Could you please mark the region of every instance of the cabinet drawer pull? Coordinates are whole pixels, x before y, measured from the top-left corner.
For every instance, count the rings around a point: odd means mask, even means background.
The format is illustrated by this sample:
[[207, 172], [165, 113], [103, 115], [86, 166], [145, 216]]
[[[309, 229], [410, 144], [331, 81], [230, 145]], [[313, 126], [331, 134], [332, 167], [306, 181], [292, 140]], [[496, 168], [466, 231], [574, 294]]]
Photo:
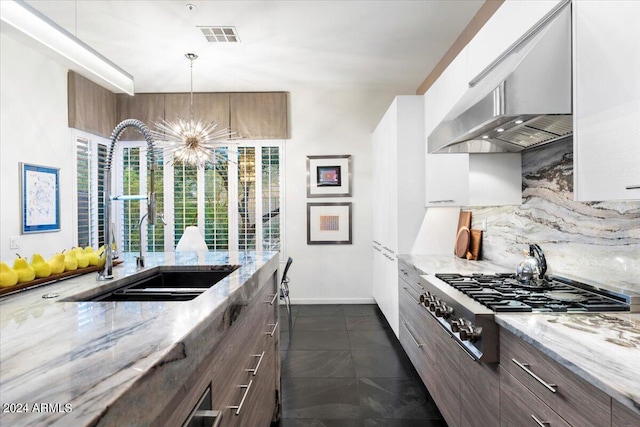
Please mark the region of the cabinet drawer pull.
[[557, 393], [557, 385], [548, 383], [543, 380], [528, 368], [530, 364], [526, 363], [522, 363], [512, 358], [512, 362], [514, 363], [541, 384], [546, 388], [553, 393]]
[[279, 322], [274, 323], [276, 324], [269, 324], [269, 326], [273, 326], [273, 328], [271, 332], [265, 332], [265, 334], [270, 335], [272, 337], [273, 337], [276, 330], [278, 326]]
[[531, 418], [541, 427], [547, 427], [551, 425], [551, 423], [547, 422], [541, 421], [534, 415], [532, 413]]
[[[219, 427], [222, 421], [222, 411], [204, 410], [197, 410], [194, 414], [193, 419], [197, 420], [201, 423], [199, 425], [210, 427]], [[187, 425], [185, 422], [185, 426]]]
[[418, 348], [420, 348], [425, 344], [420, 344], [415, 338], [409, 329], [407, 323], [403, 321], [402, 323], [404, 327], [414, 343]]
[[252, 372], [253, 377], [254, 376], [258, 374], [257, 373], [262, 361], [265, 354], [265, 351], [264, 351], [260, 354], [255, 354], [251, 355], [254, 357], [258, 357], [259, 359], [254, 369], [246, 369], [244, 370], [248, 372]]
[[640, 184], [635, 184], [637, 185], [631, 185], [624, 187], [628, 190], [636, 189], [640, 189]]
[[266, 303], [270, 303], [268, 304], [273, 305], [275, 302], [277, 298], [278, 294], [279, 293], [275, 293], [270, 301], [263, 301]]
[[436, 204], [441, 203], [454, 203], [454, 200], [450, 199], [445, 199], [441, 200], [430, 200], [428, 203]]
[[408, 289], [407, 287], [403, 287], [405, 291], [411, 298], [412, 299], [418, 304], [420, 304], [420, 301], [414, 297]]
[[239, 405], [237, 406], [229, 406], [230, 409], [236, 409], [235, 414], [236, 415], [240, 415], [240, 412], [248, 394], [252, 385], [253, 380], [250, 380], [248, 384], [246, 385], [241, 385], [238, 387], [245, 388], [245, 392], [244, 392], [241, 400]]

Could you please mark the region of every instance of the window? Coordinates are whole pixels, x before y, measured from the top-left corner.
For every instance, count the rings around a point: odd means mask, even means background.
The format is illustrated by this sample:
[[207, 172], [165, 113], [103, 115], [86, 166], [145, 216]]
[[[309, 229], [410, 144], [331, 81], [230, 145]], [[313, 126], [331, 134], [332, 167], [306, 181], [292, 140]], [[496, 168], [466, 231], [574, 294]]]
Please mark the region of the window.
[[197, 221], [198, 213], [198, 185], [197, 168], [192, 166], [176, 165], [174, 168], [174, 184], [173, 188], [174, 204], [174, 247], [176, 246], [186, 227], [193, 225], [198, 225]]
[[262, 157], [261, 161], [262, 169], [262, 208], [263, 212], [262, 217], [262, 235], [263, 249], [277, 251], [281, 249], [280, 241], [281, 235], [280, 196], [281, 198], [280, 177], [280, 151], [278, 147], [262, 147]]
[[95, 250], [104, 243], [104, 205], [102, 199], [104, 188], [104, 170], [107, 154], [107, 148], [106, 143], [78, 136], [76, 140], [76, 154], [77, 158], [76, 179], [77, 194], [76, 201], [77, 223], [77, 246], [92, 246]]
[[[139, 251], [140, 231], [138, 224], [140, 220], [140, 213], [141, 205], [146, 202], [138, 200], [126, 200], [118, 203], [123, 205], [122, 211], [121, 227], [122, 233], [122, 251], [127, 252], [134, 252]], [[124, 147], [122, 150], [122, 187], [121, 194], [128, 195], [138, 195], [142, 194], [140, 190], [140, 165], [140, 147]]]
[[[166, 214], [167, 226], [157, 221], [156, 226], [143, 228], [148, 244], [147, 251], [173, 251], [188, 226], [199, 226], [209, 250], [281, 250], [280, 190], [281, 178], [281, 142], [261, 142], [242, 141], [241, 144], [218, 148], [218, 155], [231, 161], [198, 169], [191, 166], [171, 165], [171, 159], [163, 158], [162, 153], [156, 153], [156, 175], [155, 183], [157, 212]], [[148, 173], [140, 180], [140, 170], [146, 169], [146, 145], [127, 142], [120, 148], [121, 168], [118, 178], [118, 194], [146, 194]], [[119, 211], [120, 224], [115, 227], [122, 231], [122, 251], [138, 251], [140, 217], [146, 213], [145, 202], [127, 201], [113, 205], [114, 213]]]
[[[204, 171], [204, 238], [206, 243], [210, 250], [229, 250], [229, 170], [228, 163], [221, 163], [217, 165], [207, 166]], [[227, 148], [222, 148], [217, 150], [221, 158], [228, 158], [229, 153]]]

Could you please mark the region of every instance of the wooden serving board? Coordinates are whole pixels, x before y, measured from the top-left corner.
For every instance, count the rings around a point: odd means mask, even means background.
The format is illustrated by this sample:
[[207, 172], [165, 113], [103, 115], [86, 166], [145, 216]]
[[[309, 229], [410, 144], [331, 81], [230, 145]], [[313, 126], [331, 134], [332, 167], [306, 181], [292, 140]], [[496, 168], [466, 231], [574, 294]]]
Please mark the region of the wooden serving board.
[[[100, 267], [96, 266], [89, 266], [91, 267], [81, 268], [71, 271], [67, 271], [44, 278], [39, 278], [31, 281], [20, 283], [10, 287], [0, 287], [0, 296], [2, 296], [25, 290], [32, 288], [49, 285], [64, 280], [100, 270]], [[123, 263], [123, 260], [117, 260], [112, 264], [117, 265]]]

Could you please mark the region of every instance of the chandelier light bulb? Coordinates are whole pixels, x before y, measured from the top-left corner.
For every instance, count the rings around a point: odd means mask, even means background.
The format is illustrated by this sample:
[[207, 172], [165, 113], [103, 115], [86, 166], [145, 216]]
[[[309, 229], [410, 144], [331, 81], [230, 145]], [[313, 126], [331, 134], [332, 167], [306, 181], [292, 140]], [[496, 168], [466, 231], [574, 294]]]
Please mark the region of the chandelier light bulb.
[[228, 162], [228, 157], [221, 154], [217, 149], [226, 146], [229, 140], [234, 139], [234, 133], [227, 128], [218, 129], [219, 123], [215, 121], [206, 122], [194, 119], [193, 102], [193, 61], [199, 57], [195, 54], [189, 52], [184, 56], [190, 61], [191, 79], [190, 104], [190, 116], [188, 121], [178, 117], [174, 122], [163, 119], [154, 123], [156, 129], [151, 132], [158, 141], [166, 141], [165, 148], [173, 154], [173, 165], [179, 164], [190, 165], [202, 168], [207, 165]]

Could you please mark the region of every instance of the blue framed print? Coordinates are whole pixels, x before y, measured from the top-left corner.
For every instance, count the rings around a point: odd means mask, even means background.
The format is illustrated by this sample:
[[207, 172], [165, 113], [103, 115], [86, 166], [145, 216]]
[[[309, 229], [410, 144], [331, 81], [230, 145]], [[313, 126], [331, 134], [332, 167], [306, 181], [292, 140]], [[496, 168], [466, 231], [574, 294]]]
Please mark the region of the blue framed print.
[[21, 234], [60, 231], [60, 192], [59, 169], [31, 164], [20, 163], [20, 169], [21, 177], [20, 181], [21, 187], [21, 219], [22, 225]]

